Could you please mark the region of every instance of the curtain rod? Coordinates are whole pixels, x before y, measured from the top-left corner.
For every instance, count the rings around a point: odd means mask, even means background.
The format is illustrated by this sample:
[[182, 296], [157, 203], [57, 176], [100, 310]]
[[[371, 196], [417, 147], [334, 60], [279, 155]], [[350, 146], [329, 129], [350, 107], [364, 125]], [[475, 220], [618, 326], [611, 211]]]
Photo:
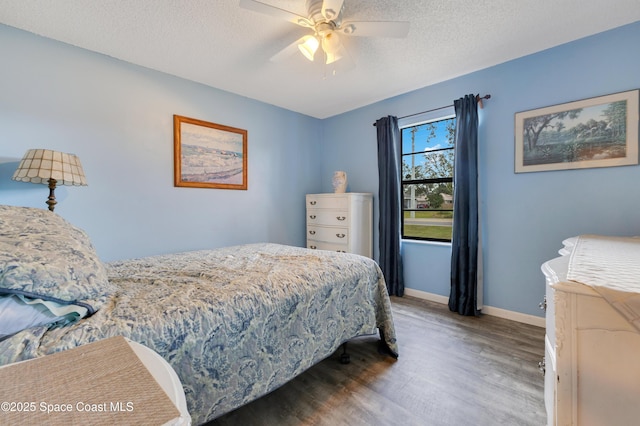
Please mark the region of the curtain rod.
[[[397, 117], [400, 119], [408, 118], [414, 116], [440, 110], [443, 109], [452, 107], [454, 105], [449, 105], [441, 107], [440, 107], [408, 115], [401, 117]], [[488, 94], [481, 97], [478, 95], [476, 95], [476, 100], [479, 104], [481, 109], [482, 107], [483, 109], [483, 104], [482, 100], [485, 99], [490, 99], [492, 95]], [[373, 126], [376, 126], [376, 123], [374, 121]]]

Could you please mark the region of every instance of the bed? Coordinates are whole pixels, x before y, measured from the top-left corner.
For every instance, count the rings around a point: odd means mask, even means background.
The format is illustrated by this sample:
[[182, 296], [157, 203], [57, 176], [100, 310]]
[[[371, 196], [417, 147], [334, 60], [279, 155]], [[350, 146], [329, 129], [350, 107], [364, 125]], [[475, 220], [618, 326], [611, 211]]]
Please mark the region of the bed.
[[266, 243], [154, 256], [102, 264], [86, 234], [54, 213], [36, 208], [0, 206], [0, 322], [14, 326], [0, 335], [0, 365], [42, 356], [118, 335], [142, 344], [157, 352], [173, 367], [182, 382], [193, 424], [202, 424], [268, 393], [332, 354], [345, 342], [357, 336], [380, 333], [381, 347], [395, 358], [398, 351], [390, 303], [382, 273], [375, 261], [361, 256]]

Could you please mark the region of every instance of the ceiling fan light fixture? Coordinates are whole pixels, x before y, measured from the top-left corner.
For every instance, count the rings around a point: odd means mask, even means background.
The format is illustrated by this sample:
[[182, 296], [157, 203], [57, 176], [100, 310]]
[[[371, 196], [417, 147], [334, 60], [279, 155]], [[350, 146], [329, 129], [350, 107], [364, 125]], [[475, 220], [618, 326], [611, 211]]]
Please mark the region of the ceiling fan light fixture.
[[322, 48], [325, 53], [326, 58], [325, 63], [328, 64], [335, 62], [343, 57], [344, 49], [339, 39], [338, 35], [335, 32], [332, 31], [325, 33], [322, 39]]
[[300, 51], [308, 60], [313, 61], [316, 52], [320, 44], [316, 37], [310, 35], [303, 37], [303, 42], [297, 45]]
[[332, 53], [326, 52], [326, 59], [325, 63], [328, 65], [333, 63], [341, 59], [342, 57], [342, 55], [338, 53]]

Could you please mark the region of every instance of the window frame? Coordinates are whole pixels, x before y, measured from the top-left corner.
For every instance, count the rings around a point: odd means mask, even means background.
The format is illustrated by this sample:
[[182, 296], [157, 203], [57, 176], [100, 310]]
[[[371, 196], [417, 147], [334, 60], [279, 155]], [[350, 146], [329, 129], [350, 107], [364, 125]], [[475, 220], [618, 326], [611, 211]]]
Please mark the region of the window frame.
[[[453, 170], [451, 177], [426, 178], [405, 180], [402, 170], [403, 160], [405, 156], [410, 155], [420, 154], [420, 151], [411, 153], [403, 151], [403, 140], [402, 135], [404, 129], [449, 119], [456, 118], [454, 106], [451, 106], [409, 116], [398, 120], [398, 125], [400, 132], [400, 163], [399, 167], [400, 173], [400, 191], [402, 199], [401, 208], [401, 239], [408, 241], [437, 242], [442, 243], [451, 243], [451, 239], [409, 236], [405, 236], [405, 212], [418, 211], [426, 211], [423, 209], [413, 209], [405, 208], [404, 197], [404, 190], [407, 185], [420, 184], [453, 183]], [[428, 211], [438, 212], [439, 211], [451, 211], [453, 216], [455, 210], [453, 204], [450, 209], [429, 209]], [[430, 152], [446, 151], [453, 150], [455, 159], [455, 147], [438, 149]]]

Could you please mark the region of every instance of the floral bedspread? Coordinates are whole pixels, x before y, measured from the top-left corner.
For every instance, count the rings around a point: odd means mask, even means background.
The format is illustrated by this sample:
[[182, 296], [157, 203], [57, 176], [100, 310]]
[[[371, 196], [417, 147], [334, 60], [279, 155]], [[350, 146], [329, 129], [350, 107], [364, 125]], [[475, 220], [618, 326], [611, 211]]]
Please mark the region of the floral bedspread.
[[0, 365], [41, 356], [117, 335], [139, 342], [156, 351], [172, 365], [182, 382], [193, 423], [197, 425], [219, 416], [268, 393], [336, 351], [342, 343], [356, 336], [376, 333], [378, 328], [389, 349], [398, 355], [390, 304], [382, 274], [374, 261], [360, 256], [272, 244], [252, 244], [214, 250], [179, 253], [110, 263], [106, 266], [109, 279], [117, 288], [96, 313], [70, 326], [49, 329], [45, 326], [28, 329], [0, 342]]

